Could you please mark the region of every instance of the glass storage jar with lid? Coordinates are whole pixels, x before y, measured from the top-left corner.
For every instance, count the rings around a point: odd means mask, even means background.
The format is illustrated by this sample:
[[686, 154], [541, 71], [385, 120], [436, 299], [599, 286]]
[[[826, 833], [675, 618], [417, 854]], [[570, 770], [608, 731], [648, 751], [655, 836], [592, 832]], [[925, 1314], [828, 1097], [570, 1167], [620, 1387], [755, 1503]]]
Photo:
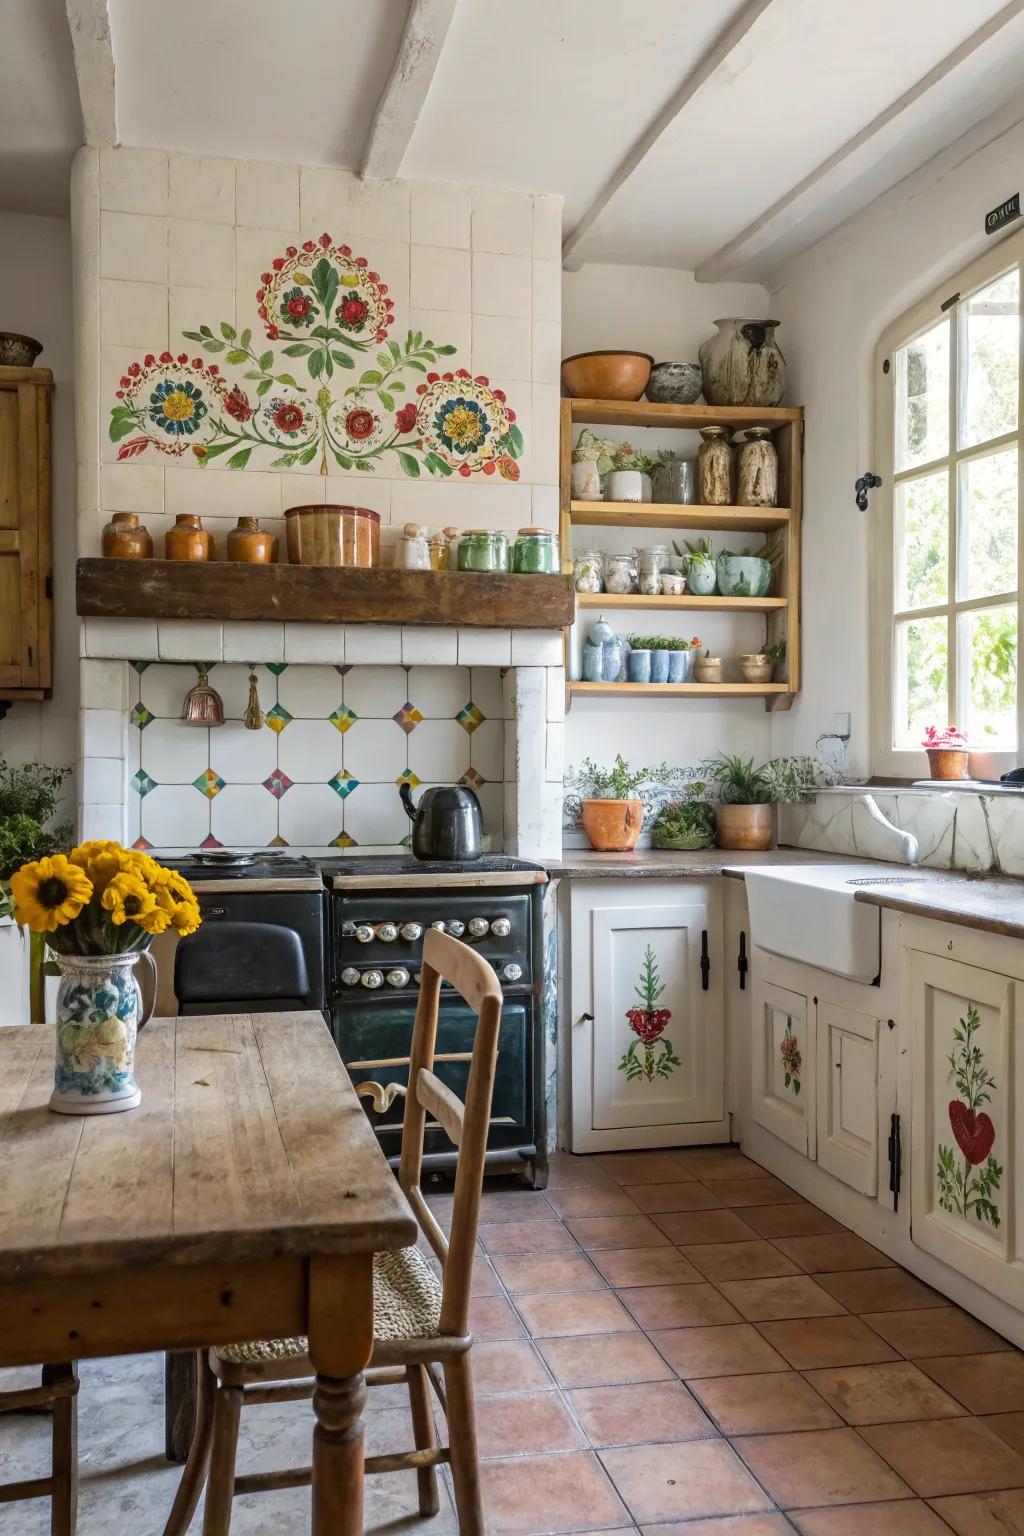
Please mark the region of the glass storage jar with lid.
[[514, 572], [524, 574], [557, 574], [559, 569], [559, 556], [557, 540], [553, 532], [533, 526], [518, 529], [512, 555], [512, 568]]
[[661, 573], [666, 563], [668, 554], [666, 545], [656, 544], [638, 548], [635, 552], [636, 556], [639, 590], [643, 595], [654, 596], [660, 594], [661, 582]]
[[604, 565], [603, 551], [592, 549], [579, 552], [574, 558], [574, 587], [577, 592], [586, 593], [600, 593], [603, 589]]
[[500, 530], [476, 529], [466, 529], [460, 536], [457, 555], [457, 566], [460, 571], [487, 572], [507, 572], [509, 568], [509, 547], [507, 535]]
[[605, 561], [605, 573], [604, 577], [605, 591], [610, 594], [619, 595], [631, 593], [636, 590], [637, 574], [636, 562], [633, 553], [607, 554]]

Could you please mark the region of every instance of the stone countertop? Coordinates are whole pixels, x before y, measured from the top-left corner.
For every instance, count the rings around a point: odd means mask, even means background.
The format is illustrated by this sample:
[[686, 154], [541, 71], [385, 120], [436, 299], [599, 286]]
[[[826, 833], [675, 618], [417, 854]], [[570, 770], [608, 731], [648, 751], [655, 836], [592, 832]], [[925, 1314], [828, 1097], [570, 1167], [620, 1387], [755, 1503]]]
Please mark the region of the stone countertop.
[[731, 875], [741, 879], [740, 870], [745, 867], [848, 862], [855, 866], [860, 860], [808, 850], [782, 848], [764, 852], [741, 852], [710, 847], [702, 850], [682, 852], [653, 849], [618, 853], [600, 853], [589, 850], [565, 850], [561, 860], [546, 860], [545, 865], [552, 878], [587, 879], [706, 878], [719, 875]]

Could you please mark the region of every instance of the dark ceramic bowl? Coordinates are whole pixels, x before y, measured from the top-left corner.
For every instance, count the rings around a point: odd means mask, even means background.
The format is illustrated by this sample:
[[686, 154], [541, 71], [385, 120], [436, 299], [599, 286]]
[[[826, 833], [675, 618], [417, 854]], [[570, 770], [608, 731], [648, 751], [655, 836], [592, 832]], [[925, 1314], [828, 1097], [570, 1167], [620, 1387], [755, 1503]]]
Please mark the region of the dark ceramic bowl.
[[700, 396], [703, 380], [700, 364], [685, 362], [660, 362], [653, 365], [646, 388], [646, 398], [653, 403], [664, 403], [684, 405], [692, 404]]
[[0, 332], [0, 365], [16, 367], [32, 367], [36, 358], [43, 349], [43, 344], [33, 338], [15, 333]]

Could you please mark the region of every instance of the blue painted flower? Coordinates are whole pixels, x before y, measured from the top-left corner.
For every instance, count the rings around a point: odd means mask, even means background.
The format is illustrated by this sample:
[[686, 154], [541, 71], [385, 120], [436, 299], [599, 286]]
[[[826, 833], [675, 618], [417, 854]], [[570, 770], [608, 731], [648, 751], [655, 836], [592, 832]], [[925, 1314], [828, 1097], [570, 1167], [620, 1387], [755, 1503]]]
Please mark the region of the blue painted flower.
[[433, 427], [437, 436], [450, 453], [457, 455], [471, 455], [478, 452], [485, 442], [490, 426], [486, 413], [479, 402], [460, 393], [442, 404], [435, 417]]
[[172, 435], [191, 434], [195, 432], [208, 410], [200, 390], [190, 380], [167, 377], [160, 380], [150, 396], [150, 415], [155, 424], [163, 431]]

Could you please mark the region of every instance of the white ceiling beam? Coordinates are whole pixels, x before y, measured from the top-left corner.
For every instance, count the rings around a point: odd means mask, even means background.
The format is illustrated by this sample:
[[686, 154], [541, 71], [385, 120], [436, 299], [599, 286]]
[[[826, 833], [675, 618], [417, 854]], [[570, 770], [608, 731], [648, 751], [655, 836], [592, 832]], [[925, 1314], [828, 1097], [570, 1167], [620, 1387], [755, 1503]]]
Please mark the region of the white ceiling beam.
[[361, 173], [365, 179], [392, 179], [398, 176], [433, 80], [454, 14], [457, 0], [412, 0], [406, 25], [390, 76], [377, 106], [368, 137]]
[[840, 195], [870, 169], [884, 149], [901, 132], [900, 119], [1006, 27], [1024, 12], [1024, 0], [1012, 0], [887, 108], [743, 230], [699, 265], [694, 276], [701, 282], [721, 281], [742, 271], [786, 237], [826, 202]]
[[572, 255], [617, 193], [688, 104], [718, 76], [735, 74], [737, 67], [737, 51], [747, 52], [740, 47], [776, 0], [751, 0], [684, 80], [665, 106], [627, 152], [579, 221], [563, 242], [563, 264], [571, 270], [581, 265], [581, 259]]
[[115, 108], [115, 75], [109, 12], [107, 0], [66, 0], [66, 9], [72, 42], [81, 106], [85, 144], [110, 148], [118, 143]]

